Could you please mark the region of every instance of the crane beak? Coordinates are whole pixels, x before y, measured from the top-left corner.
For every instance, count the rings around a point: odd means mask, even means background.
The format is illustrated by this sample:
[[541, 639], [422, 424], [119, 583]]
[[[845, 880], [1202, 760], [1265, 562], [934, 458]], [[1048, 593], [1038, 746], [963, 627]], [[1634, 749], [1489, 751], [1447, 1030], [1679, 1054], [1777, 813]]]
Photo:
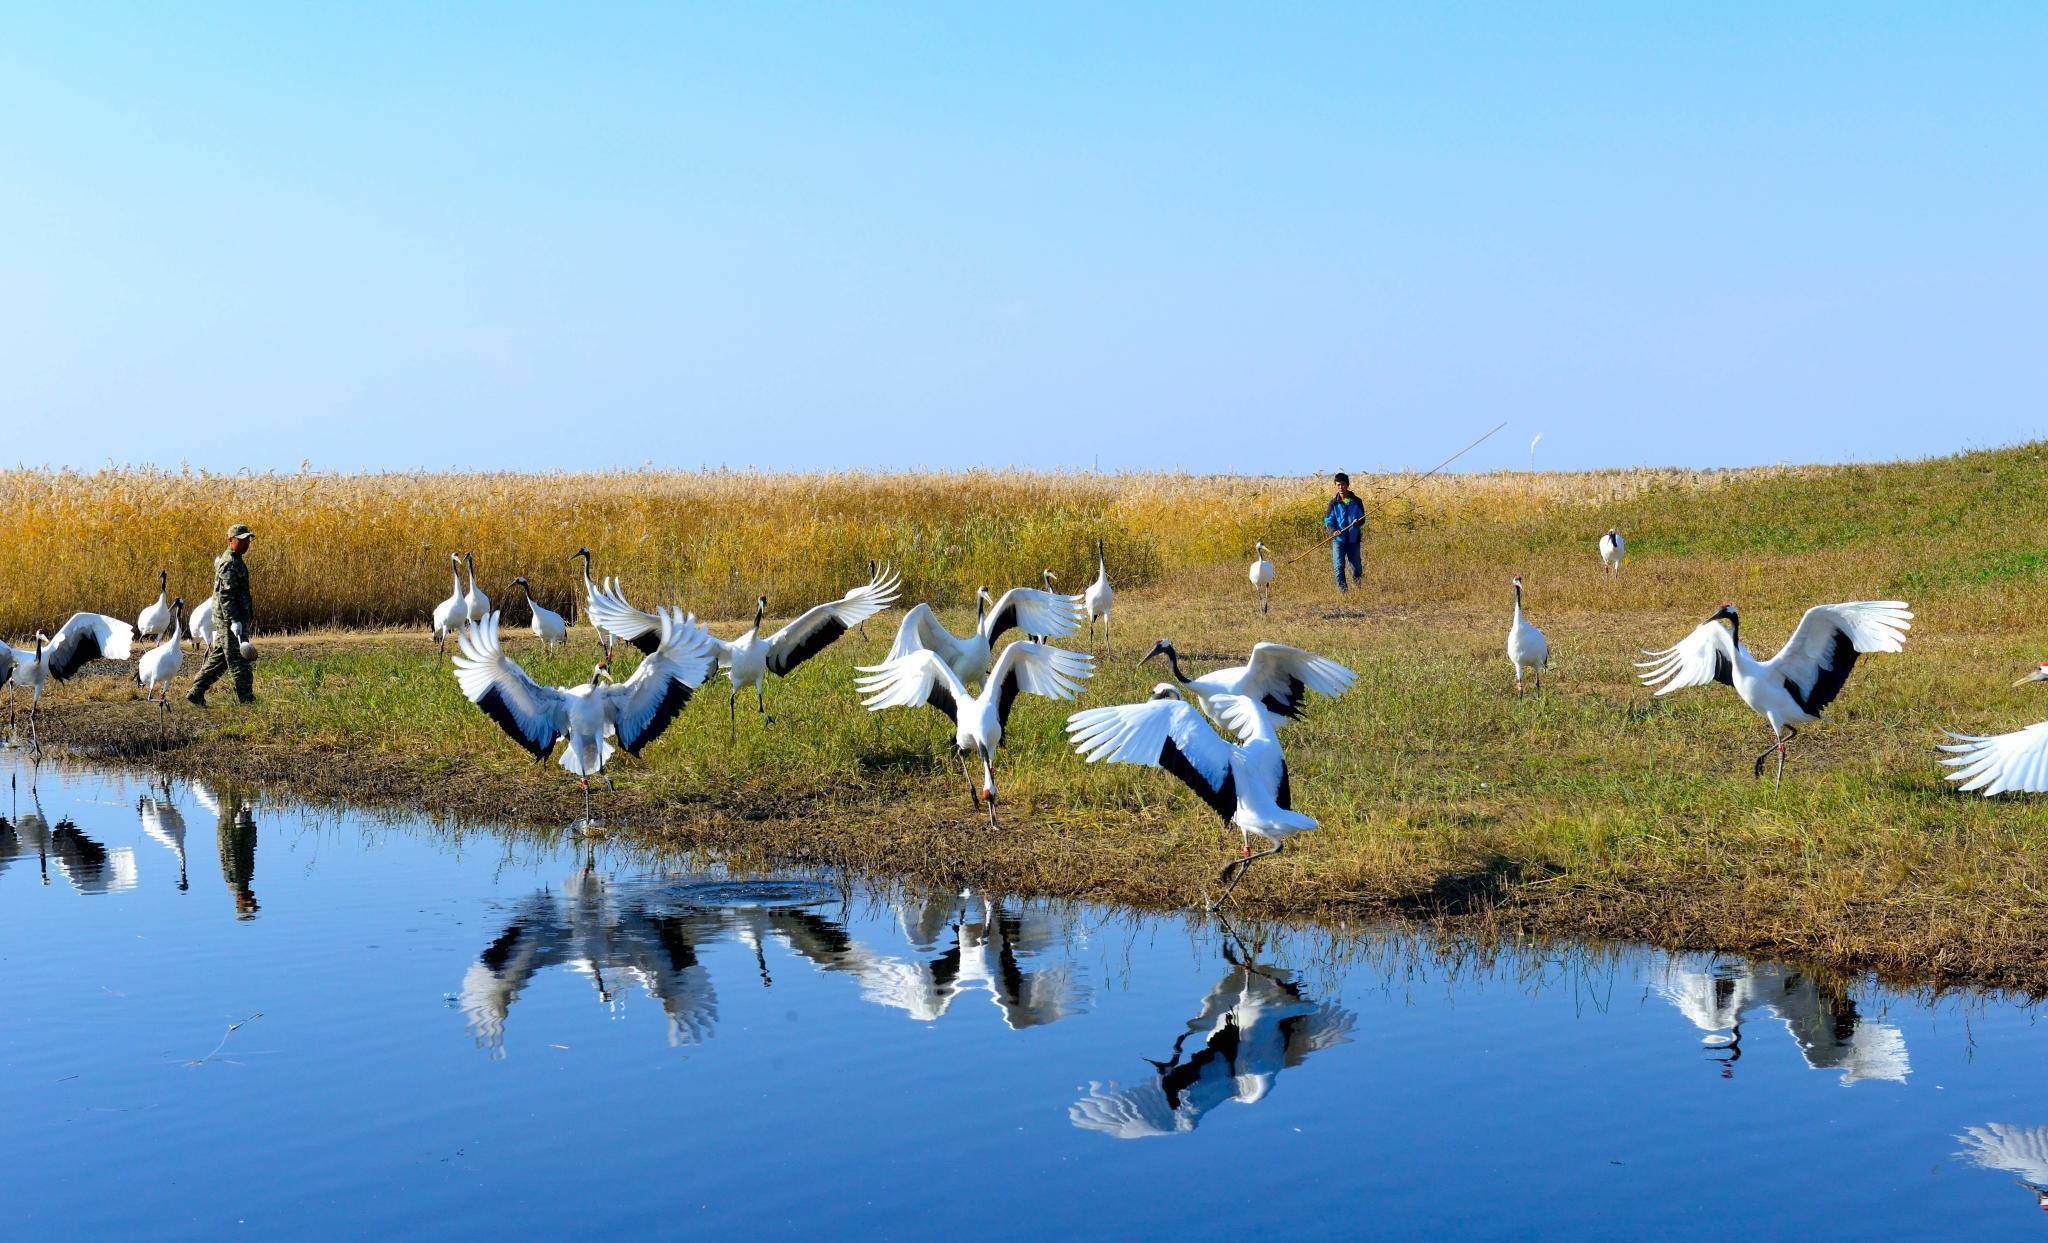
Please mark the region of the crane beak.
[[2039, 681], [2048, 681], [2048, 664], [2037, 668], [2030, 674], [2015, 681], [2012, 685], [2016, 687]]

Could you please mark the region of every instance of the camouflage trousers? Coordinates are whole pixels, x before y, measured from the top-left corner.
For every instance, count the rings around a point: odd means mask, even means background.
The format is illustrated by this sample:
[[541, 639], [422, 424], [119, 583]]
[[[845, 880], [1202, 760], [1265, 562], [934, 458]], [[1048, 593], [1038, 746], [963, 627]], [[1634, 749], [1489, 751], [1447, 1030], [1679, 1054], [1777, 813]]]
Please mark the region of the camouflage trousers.
[[242, 655], [239, 644], [228, 625], [225, 612], [217, 610], [215, 624], [218, 637], [206, 660], [193, 681], [189, 696], [201, 699], [210, 687], [226, 672], [232, 670], [235, 692], [241, 702], [253, 702], [253, 663]]

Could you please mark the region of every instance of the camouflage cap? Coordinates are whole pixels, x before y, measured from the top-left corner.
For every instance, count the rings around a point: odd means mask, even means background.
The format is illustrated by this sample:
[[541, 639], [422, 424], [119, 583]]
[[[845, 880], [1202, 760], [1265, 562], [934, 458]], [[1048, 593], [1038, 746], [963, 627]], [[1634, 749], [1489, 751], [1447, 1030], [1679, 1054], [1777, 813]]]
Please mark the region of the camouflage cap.
[[236, 523], [228, 530], [228, 537], [232, 539], [253, 538], [253, 532], [246, 524]]

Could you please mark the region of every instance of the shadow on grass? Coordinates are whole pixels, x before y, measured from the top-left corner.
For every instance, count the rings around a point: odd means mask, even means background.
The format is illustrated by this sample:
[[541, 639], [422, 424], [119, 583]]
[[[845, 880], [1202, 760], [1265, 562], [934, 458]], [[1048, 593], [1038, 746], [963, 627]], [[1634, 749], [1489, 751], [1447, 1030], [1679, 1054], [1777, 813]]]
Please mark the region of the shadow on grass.
[[1446, 874], [1425, 888], [1395, 899], [1391, 905], [1401, 914], [1426, 919], [1465, 917], [1492, 911], [1507, 902], [1516, 886], [1549, 878], [1555, 874], [1552, 869], [1539, 865], [1532, 865], [1497, 854], [1490, 854], [1480, 867]]

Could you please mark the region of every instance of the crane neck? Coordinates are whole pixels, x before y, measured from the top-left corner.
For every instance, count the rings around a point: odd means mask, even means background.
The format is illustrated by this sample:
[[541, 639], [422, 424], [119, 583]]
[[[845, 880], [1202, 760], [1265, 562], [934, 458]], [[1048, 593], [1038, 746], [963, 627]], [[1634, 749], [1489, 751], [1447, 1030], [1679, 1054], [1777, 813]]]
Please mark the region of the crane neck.
[[1171, 672], [1177, 682], [1185, 685], [1190, 681], [1183, 672], [1179, 663], [1177, 651], [1170, 646], [1165, 649], [1165, 654], [1167, 658]]

